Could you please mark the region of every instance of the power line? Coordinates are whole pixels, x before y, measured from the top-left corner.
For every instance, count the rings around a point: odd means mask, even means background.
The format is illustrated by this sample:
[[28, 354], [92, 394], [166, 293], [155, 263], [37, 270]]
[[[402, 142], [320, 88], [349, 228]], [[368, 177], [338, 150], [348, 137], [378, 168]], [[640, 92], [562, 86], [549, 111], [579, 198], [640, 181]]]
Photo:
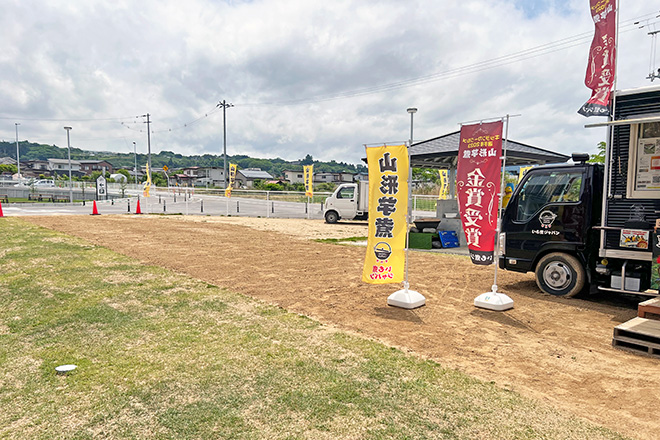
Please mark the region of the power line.
[[[324, 102], [392, 91], [457, 77], [473, 73], [477, 73], [581, 45], [590, 42], [593, 37], [593, 30], [582, 33], [502, 56], [455, 68], [418, 77], [380, 85], [334, 93], [319, 95], [313, 97], [282, 101], [235, 104], [236, 107], [260, 106], [284, 106]], [[67, 119], [0, 117], [0, 120], [31, 121], [84, 122], [107, 121], [121, 121], [121, 125], [130, 130], [143, 133], [143, 129], [132, 128], [130, 123], [123, 122], [131, 119], [135, 124], [142, 115], [137, 116], [108, 118], [71, 118]], [[659, 21], [651, 22], [651, 20], [659, 18], [656, 11], [631, 19], [623, 21], [619, 31], [623, 33], [638, 29], [641, 21], [646, 21], [645, 26], [653, 25]], [[166, 133], [189, 128], [217, 112], [221, 109], [216, 106], [201, 116], [186, 123], [165, 129], [153, 131], [149, 133]]]
[[[235, 106], [281, 106], [323, 102], [373, 94], [415, 86], [472, 73], [476, 73], [544, 55], [588, 43], [593, 39], [593, 30], [569, 37], [503, 56], [482, 61], [469, 65], [455, 68], [423, 76], [386, 84], [359, 89], [292, 100], [238, 104]], [[637, 29], [640, 20], [644, 17], [656, 15], [657, 11], [632, 19], [623, 21], [624, 25], [620, 27], [620, 34]]]
[[6, 120], [29, 121], [52, 122], [82, 122], [105, 121], [117, 121], [138, 118], [141, 116], [130, 116], [128, 117], [99, 118], [87, 118], [83, 119], [69, 118], [62, 119], [56, 118], [36, 118], [14, 117], [0, 117], [0, 120]]

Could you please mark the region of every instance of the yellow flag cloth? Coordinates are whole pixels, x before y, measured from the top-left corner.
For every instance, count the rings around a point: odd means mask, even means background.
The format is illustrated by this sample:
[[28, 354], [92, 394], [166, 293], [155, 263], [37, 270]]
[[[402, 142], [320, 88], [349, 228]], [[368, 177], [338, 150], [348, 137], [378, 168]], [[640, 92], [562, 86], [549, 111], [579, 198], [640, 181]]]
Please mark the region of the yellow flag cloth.
[[408, 191], [409, 159], [406, 145], [396, 146], [366, 147], [369, 175], [369, 210], [368, 243], [362, 278], [364, 282], [375, 284], [398, 283], [404, 281], [406, 236], [407, 230]]
[[530, 169], [534, 167], [532, 166], [528, 166], [526, 167], [520, 167], [519, 171], [519, 175], [518, 182], [520, 182], [524, 176], [525, 172]]
[[313, 165], [306, 165], [308, 166], [303, 166], [304, 170], [304, 177], [306, 196], [311, 197], [313, 197]]
[[440, 170], [438, 170], [440, 179], [440, 189], [438, 199], [442, 199], [443, 200], [447, 199], [448, 194], [449, 184], [448, 170], [444, 169]]
[[225, 197], [230, 198], [231, 198], [231, 192], [234, 185], [237, 169], [237, 164], [231, 164], [230, 162], [229, 167], [229, 176], [227, 188], [225, 190]]
[[150, 193], [149, 195], [151, 185], [152, 185], [150, 169], [148, 163], [146, 166], [147, 181], [144, 183], [143, 190], [143, 196], [146, 197], [150, 197]]

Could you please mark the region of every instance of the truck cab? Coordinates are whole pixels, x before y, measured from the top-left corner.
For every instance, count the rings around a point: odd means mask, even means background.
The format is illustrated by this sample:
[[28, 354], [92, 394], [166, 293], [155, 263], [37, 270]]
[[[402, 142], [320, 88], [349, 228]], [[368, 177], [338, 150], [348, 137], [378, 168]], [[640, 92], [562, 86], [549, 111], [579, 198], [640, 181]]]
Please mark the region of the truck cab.
[[660, 297], [660, 114], [660, 85], [641, 88], [614, 92], [615, 104], [611, 103], [612, 116], [609, 121], [587, 124], [588, 128], [607, 127], [604, 165], [586, 163], [587, 155], [573, 155], [574, 165], [553, 165], [530, 169], [519, 184], [503, 214], [500, 232], [499, 267], [520, 272], [534, 271], [539, 288], [547, 293], [562, 296], [575, 296], [588, 282], [591, 292], [599, 291]]
[[589, 155], [573, 155], [574, 164], [551, 165], [535, 168], [527, 173], [514, 192], [502, 216], [499, 266], [504, 269], [521, 272], [535, 272], [538, 285], [543, 291], [560, 296], [572, 296], [580, 292], [586, 283], [590, 282], [594, 274], [589, 268], [595, 267], [598, 254], [598, 231], [594, 227], [600, 223], [601, 201], [601, 192], [603, 177], [603, 165], [586, 163]]
[[361, 181], [354, 183], [347, 183], [339, 185], [331, 196], [325, 200], [323, 210], [326, 223], [335, 223], [341, 219], [354, 220], [366, 220], [368, 217], [368, 181]]

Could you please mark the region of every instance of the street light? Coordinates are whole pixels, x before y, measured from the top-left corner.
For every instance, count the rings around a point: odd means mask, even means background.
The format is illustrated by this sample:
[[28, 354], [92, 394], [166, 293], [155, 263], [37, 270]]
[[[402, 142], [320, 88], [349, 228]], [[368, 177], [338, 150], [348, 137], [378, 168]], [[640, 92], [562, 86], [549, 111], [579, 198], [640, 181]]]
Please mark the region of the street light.
[[227, 171], [227, 166], [226, 143], [226, 108], [233, 107], [234, 105], [223, 100], [223, 101], [218, 103], [216, 107], [223, 107], [223, 146], [224, 178], [225, 182], [224, 187], [226, 190], [227, 186], [227, 182], [228, 178]]
[[19, 142], [18, 141], [18, 127], [21, 123], [15, 123], [16, 131], [16, 146], [17, 166], [18, 181], [19, 185], [21, 183], [20, 162]]
[[136, 190], [137, 188], [137, 183], [138, 185], [137, 176], [137, 158], [136, 147], [136, 143], [135, 141], [133, 142], [134, 148], [134, 156], [135, 160], [134, 167], [134, 177], [135, 181], [134, 182], [136, 186]]
[[410, 134], [410, 146], [412, 146], [413, 140], [413, 115], [417, 112], [417, 108], [408, 108], [407, 110], [408, 114], [409, 112], [411, 117]]
[[73, 127], [64, 127], [67, 133], [67, 137], [68, 157], [69, 179], [70, 204], [71, 203], [73, 203], [72, 186], [72, 176], [71, 165], [70, 144], [70, 131]]
[[409, 225], [412, 220], [412, 208], [411, 204], [412, 184], [412, 167], [410, 163], [410, 151], [413, 141], [413, 115], [417, 112], [417, 108], [408, 108], [407, 111], [411, 115], [410, 135], [410, 139], [408, 147], [408, 159], [409, 165], [408, 169], [409, 173], [408, 178], [408, 208], [406, 220], [406, 233], [405, 260], [404, 279], [403, 286], [404, 288], [390, 295], [387, 300], [388, 305], [408, 309], [413, 309], [419, 307], [424, 306], [426, 302], [424, 296], [417, 291], [409, 290], [408, 272], [409, 260]]

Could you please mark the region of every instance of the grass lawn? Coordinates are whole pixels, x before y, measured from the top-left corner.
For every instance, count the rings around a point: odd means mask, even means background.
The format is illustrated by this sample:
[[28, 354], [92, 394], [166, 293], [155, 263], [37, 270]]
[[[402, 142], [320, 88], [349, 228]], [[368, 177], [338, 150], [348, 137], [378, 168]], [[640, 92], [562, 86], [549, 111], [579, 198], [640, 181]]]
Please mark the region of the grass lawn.
[[[190, 439], [622, 439], [620, 435], [555, 410], [547, 406], [381, 344], [332, 329], [318, 322], [158, 267], [148, 266], [103, 248], [11, 218], [0, 219], [0, 427], [0, 438], [43, 439], [136, 438]], [[74, 363], [78, 368], [65, 376], [55, 374], [55, 366]]]

